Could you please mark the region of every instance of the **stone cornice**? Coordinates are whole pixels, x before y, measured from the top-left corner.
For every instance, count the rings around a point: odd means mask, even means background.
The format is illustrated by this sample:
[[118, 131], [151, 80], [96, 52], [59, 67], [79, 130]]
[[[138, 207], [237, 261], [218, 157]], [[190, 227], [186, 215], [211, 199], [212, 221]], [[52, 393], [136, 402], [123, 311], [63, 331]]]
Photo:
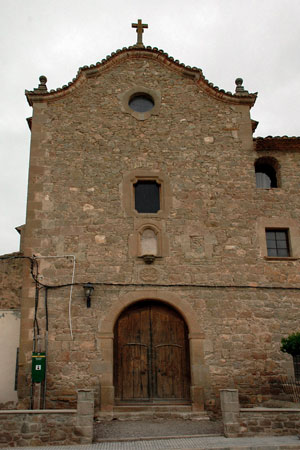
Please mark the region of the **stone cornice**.
[[204, 77], [202, 70], [196, 67], [187, 66], [170, 56], [162, 50], [155, 47], [153, 48], [149, 46], [141, 48], [131, 47], [120, 49], [112, 53], [100, 62], [87, 66], [80, 67], [76, 76], [72, 81], [58, 89], [47, 91], [45, 83], [32, 91], [25, 90], [25, 94], [30, 107], [36, 102], [50, 102], [61, 98], [70, 93], [84, 82], [87, 78], [99, 76], [101, 73], [118, 64], [125, 59], [130, 58], [136, 59], [140, 58], [157, 60], [162, 64], [179, 73], [194, 80], [197, 85], [210, 95], [222, 101], [233, 104], [245, 104], [252, 108], [256, 100], [257, 93], [250, 94], [246, 91], [241, 91], [233, 94], [215, 86]]

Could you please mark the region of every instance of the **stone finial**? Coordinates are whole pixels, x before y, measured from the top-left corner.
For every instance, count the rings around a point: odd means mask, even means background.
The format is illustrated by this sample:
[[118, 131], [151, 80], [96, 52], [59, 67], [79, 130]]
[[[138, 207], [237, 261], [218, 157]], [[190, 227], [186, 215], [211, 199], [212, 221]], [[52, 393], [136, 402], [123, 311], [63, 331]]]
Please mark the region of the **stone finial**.
[[235, 93], [241, 95], [248, 95], [248, 91], [244, 89], [243, 83], [243, 79], [241, 78], [237, 78], [235, 81], [236, 86]]
[[35, 89], [35, 91], [47, 91], [47, 85], [46, 87], [47, 80], [46, 76], [42, 75], [39, 77], [40, 85], [39, 83], [38, 88]]

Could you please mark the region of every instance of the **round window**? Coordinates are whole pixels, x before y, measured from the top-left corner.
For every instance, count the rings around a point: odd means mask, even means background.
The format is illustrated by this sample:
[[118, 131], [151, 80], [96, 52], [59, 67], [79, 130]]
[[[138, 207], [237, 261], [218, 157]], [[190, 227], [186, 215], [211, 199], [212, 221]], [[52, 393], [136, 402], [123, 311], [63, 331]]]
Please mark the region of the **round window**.
[[134, 94], [130, 99], [128, 104], [131, 109], [137, 112], [146, 112], [151, 110], [154, 106], [154, 102], [153, 98], [149, 95], [142, 93], [137, 93], [139, 94]]

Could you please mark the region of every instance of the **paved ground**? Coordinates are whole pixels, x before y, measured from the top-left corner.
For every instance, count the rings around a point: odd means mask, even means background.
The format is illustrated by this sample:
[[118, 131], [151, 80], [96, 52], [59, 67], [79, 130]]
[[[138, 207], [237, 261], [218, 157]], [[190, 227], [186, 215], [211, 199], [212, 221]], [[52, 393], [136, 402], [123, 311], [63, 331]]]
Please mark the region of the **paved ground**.
[[99, 423], [95, 423], [94, 430], [94, 442], [105, 439], [137, 438], [146, 437], [152, 437], [152, 438], [164, 436], [172, 437], [175, 436], [190, 436], [208, 434], [223, 435], [223, 424], [221, 421], [197, 420], [175, 418], [171, 419], [161, 418], [137, 420], [121, 420], [103, 421]]
[[[199, 437], [183, 437], [167, 439], [156, 439], [120, 442], [102, 442], [89, 445], [75, 446], [64, 446], [38, 447], [38, 450], [147, 450], [174, 449], [189, 450], [194, 449], [217, 450], [296, 450], [300, 450], [300, 439], [296, 436], [272, 437], [231, 438], [226, 438], [222, 436], [214, 437], [208, 437], [203, 436]], [[20, 447], [13, 450], [37, 450], [37, 447]], [[5, 450], [12, 450], [10, 448]]]

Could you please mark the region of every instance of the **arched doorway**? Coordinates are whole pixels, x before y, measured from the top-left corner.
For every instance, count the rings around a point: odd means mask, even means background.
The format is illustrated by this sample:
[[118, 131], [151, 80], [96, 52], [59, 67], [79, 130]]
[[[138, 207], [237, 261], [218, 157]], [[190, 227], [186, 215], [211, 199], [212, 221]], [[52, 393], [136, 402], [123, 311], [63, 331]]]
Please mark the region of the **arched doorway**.
[[178, 312], [164, 303], [147, 301], [142, 301], [132, 305], [122, 313], [116, 323], [114, 330], [114, 383], [116, 400], [125, 401], [153, 401], [188, 400], [190, 396], [190, 370], [189, 353], [188, 330], [184, 320]]

